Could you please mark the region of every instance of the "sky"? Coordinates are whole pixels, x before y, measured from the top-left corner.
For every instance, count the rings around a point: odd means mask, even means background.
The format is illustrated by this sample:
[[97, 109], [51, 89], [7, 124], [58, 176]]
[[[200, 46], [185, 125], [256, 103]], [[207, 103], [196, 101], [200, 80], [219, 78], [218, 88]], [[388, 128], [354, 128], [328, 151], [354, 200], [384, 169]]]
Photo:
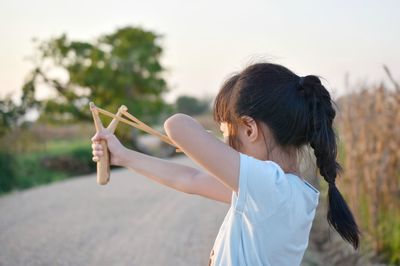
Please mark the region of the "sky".
[[[200, 1], [158, 0], [135, 1], [71, 0], [66, 1], [42, 0], [31, 1], [23, 0], [0, 0], [0, 97], [12, 91], [15, 97], [19, 97], [22, 84], [33, 64], [27, 58], [34, 53], [33, 37], [44, 40], [66, 33], [70, 40], [92, 41], [101, 35], [111, 33], [119, 28], [127, 26], [139, 26], [163, 35], [160, 42], [164, 50], [161, 62], [168, 70], [164, 76], [171, 91], [164, 98], [170, 103], [183, 94], [198, 97], [215, 97], [224, 79], [232, 73], [257, 60], [265, 60], [284, 65], [299, 75], [315, 74], [324, 77], [323, 81], [333, 98], [346, 93], [345, 78], [347, 72], [350, 86], [362, 82], [375, 83], [387, 78], [382, 65], [387, 65], [396, 79], [400, 81], [400, 31], [398, 15], [400, 11], [400, 1], [313, 1], [309, 0], [297, 1], [254, 1], [218, 1], [204, 0]], [[37, 98], [42, 99], [51, 96], [51, 91], [42, 87], [37, 93]]]

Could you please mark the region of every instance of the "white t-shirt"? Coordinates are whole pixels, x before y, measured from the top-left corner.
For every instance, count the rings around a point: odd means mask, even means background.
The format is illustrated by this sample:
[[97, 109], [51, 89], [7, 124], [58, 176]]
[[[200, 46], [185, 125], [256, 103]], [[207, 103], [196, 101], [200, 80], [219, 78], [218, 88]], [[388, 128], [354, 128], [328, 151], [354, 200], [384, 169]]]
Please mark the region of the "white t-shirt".
[[300, 265], [305, 251], [308, 245], [309, 235], [317, 206], [320, 192], [310, 184], [293, 174], [284, 173], [281, 167], [273, 161], [263, 161], [240, 152], [240, 172], [238, 193], [232, 192], [231, 205], [220, 228], [212, 249], [210, 260], [210, 265], [254, 266], [258, 265], [271, 266], [291, 266]]

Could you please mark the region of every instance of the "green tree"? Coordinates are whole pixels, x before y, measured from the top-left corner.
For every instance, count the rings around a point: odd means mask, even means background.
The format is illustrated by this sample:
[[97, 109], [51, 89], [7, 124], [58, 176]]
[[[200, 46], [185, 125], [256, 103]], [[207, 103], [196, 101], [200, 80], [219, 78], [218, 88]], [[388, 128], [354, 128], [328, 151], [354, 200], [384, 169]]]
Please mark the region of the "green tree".
[[[100, 36], [92, 42], [88, 42], [68, 39], [66, 33], [46, 41], [39, 42], [36, 56], [34, 60], [36, 74], [31, 82], [36, 86], [45, 85], [55, 89], [56, 97], [44, 100], [41, 114], [39, 119], [56, 123], [61, 122], [73, 122], [77, 120], [93, 120], [88, 104], [91, 100], [100, 107], [115, 113], [120, 105], [126, 105], [129, 112], [143, 121], [150, 124], [159, 122], [173, 111], [173, 107], [165, 102], [162, 97], [164, 93], [169, 91], [162, 75], [166, 69], [161, 65], [160, 60], [163, 50], [158, 41], [163, 36], [137, 27], [124, 27], [117, 30], [113, 33]], [[60, 74], [56, 77], [46, 69], [58, 70]], [[63, 81], [61, 75], [66, 76]]]

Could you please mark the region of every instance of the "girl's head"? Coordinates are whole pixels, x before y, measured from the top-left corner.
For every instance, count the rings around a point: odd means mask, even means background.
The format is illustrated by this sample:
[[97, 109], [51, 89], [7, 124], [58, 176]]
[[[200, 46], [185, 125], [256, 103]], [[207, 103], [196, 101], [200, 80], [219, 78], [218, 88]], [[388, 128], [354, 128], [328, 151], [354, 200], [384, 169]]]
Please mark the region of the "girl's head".
[[322, 84], [318, 76], [312, 75], [301, 77], [285, 67], [277, 64], [269, 63], [257, 63], [247, 67], [239, 73], [235, 73], [225, 81], [214, 102], [214, 120], [220, 124], [229, 145], [239, 151], [249, 154], [260, 154], [261, 150], [265, 151], [267, 160], [273, 149], [277, 147], [289, 156], [294, 152], [300, 151], [303, 146], [308, 144], [313, 148], [316, 159], [316, 163], [320, 173], [329, 184], [328, 195], [328, 212], [327, 217], [329, 224], [335, 228], [343, 238], [349, 242], [357, 249], [359, 242], [359, 231], [351, 212], [335, 184], [335, 178], [342, 172], [342, 168], [336, 160], [337, 152], [336, 136], [333, 126], [333, 121], [336, 114], [330, 94]]

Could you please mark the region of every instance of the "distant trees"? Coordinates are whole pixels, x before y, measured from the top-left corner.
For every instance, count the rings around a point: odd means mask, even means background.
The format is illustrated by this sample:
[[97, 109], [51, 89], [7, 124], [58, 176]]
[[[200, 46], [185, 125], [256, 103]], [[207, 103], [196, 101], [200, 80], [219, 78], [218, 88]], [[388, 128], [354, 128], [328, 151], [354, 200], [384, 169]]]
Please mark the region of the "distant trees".
[[177, 98], [176, 102], [176, 106], [177, 112], [184, 113], [188, 115], [194, 115], [201, 114], [210, 110], [210, 105], [211, 101], [210, 99], [206, 99], [200, 100], [194, 97], [185, 95], [182, 95]]
[[24, 121], [24, 116], [30, 111], [39, 108], [40, 102], [35, 99], [35, 89], [32, 82], [28, 80], [29, 81], [25, 82], [22, 88], [22, 94], [20, 100], [20, 104], [16, 104], [11, 98], [11, 94], [6, 95], [3, 99], [0, 99], [0, 138], [9, 130], [16, 127], [21, 125]]

